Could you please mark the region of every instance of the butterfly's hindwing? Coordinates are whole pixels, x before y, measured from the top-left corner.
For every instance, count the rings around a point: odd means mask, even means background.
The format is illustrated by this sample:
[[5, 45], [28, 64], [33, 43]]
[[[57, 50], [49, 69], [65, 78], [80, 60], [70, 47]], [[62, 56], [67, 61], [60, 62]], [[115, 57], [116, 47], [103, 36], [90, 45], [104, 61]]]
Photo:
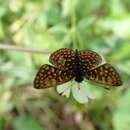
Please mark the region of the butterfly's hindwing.
[[41, 89], [45, 88], [54, 87], [58, 85], [62, 84], [72, 79], [73, 78], [70, 74], [69, 75], [67, 71], [63, 71], [53, 66], [46, 64], [42, 66], [38, 72], [35, 78], [34, 83], [34, 88]]
[[88, 71], [87, 74], [87, 79], [91, 80], [95, 82], [107, 85], [114, 86], [118, 86], [122, 85], [122, 83], [121, 79], [119, 75], [114, 67], [107, 63], [104, 64], [94, 69]]

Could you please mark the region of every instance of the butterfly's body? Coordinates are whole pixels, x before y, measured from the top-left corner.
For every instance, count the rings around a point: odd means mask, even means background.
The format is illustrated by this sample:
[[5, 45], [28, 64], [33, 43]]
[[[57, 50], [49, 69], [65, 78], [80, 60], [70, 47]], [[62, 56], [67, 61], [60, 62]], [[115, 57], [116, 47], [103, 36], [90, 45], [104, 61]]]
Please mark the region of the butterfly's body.
[[75, 61], [72, 68], [73, 68], [72, 74], [75, 79], [75, 81], [80, 83], [81, 82], [83, 81], [83, 76], [84, 78], [85, 74], [83, 71], [82, 66], [78, 63], [80, 63], [79, 55], [78, 54], [78, 50], [75, 50], [75, 60], [73, 61]]
[[53, 64], [53, 65], [54, 66], [46, 64], [42, 66], [37, 74], [35, 79], [34, 82], [34, 87], [38, 89], [45, 88], [53, 87], [64, 83], [69, 81], [73, 79], [75, 79], [75, 81], [79, 83], [83, 81], [84, 78], [91, 80], [95, 82], [111, 86], [118, 86], [122, 85], [122, 82], [119, 75], [115, 69], [114, 67], [107, 63], [102, 64], [102, 57], [95, 52], [94, 51], [86, 50], [81, 50], [81, 51], [64, 48], [62, 49], [60, 49], [51, 54], [49, 61]]

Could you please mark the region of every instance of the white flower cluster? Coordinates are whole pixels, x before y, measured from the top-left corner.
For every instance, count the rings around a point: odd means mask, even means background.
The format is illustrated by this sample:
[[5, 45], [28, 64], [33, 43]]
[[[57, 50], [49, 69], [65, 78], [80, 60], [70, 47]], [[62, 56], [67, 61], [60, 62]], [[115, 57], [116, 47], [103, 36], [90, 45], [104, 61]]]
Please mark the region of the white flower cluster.
[[69, 98], [69, 97], [72, 91], [72, 94], [75, 100], [79, 102], [80, 103], [84, 103], [88, 102], [89, 99], [95, 99], [95, 97], [91, 92], [89, 88], [86, 84], [87, 83], [83, 81], [82, 83], [78, 83], [73, 80], [73, 81], [68, 82], [63, 84], [64, 85], [60, 85], [57, 87], [57, 91], [60, 95], [61, 94], [66, 97]]

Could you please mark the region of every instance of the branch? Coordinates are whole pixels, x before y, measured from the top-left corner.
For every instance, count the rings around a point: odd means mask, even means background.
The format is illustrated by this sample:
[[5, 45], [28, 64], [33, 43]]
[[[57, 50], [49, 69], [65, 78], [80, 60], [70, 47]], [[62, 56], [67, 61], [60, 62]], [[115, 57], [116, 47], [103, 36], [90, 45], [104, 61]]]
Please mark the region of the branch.
[[52, 53], [52, 51], [46, 50], [35, 49], [20, 47], [12, 45], [8, 45], [0, 44], [0, 49], [6, 50], [10, 50], [19, 51], [31, 53], [35, 53], [48, 54]]

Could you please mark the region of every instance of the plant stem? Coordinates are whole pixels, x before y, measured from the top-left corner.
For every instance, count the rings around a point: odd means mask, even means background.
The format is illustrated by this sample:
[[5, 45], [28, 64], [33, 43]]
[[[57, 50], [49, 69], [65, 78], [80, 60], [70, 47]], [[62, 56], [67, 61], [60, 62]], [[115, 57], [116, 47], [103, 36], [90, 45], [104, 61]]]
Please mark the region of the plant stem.
[[5, 44], [7, 45], [1, 44], [0, 45], [0, 49], [6, 50], [10, 50], [19, 51], [31, 53], [35, 53], [48, 54], [52, 53], [52, 51], [46, 50], [34, 49], [30, 48], [26, 48], [13, 45], [9, 45]]

